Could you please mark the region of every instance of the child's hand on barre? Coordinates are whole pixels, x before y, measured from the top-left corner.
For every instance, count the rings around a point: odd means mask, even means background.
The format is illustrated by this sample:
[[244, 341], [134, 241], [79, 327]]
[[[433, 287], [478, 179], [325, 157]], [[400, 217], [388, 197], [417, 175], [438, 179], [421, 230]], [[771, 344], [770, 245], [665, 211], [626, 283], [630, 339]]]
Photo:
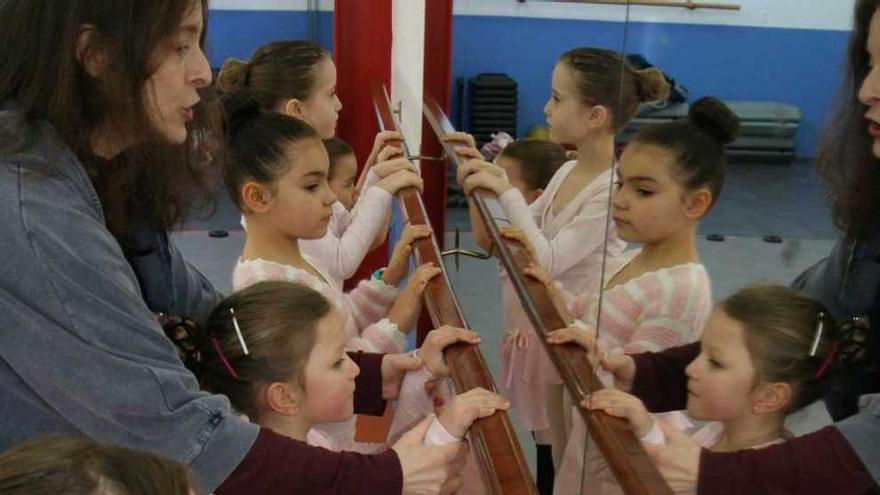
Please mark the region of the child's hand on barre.
[[484, 172], [497, 177], [506, 179], [506, 174], [502, 168], [492, 163], [485, 161], [480, 158], [476, 158], [470, 160], [459, 167], [456, 172], [458, 183], [463, 186], [468, 178], [472, 175]]
[[463, 438], [468, 429], [476, 419], [490, 416], [498, 410], [508, 410], [511, 402], [501, 396], [479, 387], [457, 395], [450, 399], [438, 417], [440, 424], [452, 435], [458, 438]]
[[[531, 243], [526, 236], [522, 228], [510, 225], [499, 228], [501, 236], [507, 239], [513, 240], [521, 244], [527, 251], [533, 261], [537, 261], [536, 253]], [[539, 277], [544, 277], [548, 280], [550, 280], [550, 276], [538, 265], [533, 264], [529, 266], [529, 268], [534, 267], [535, 275], [528, 274], [541, 281], [545, 281]]]
[[556, 345], [575, 343], [582, 346], [588, 353], [592, 362], [594, 351], [598, 345], [599, 365], [613, 375], [615, 388], [624, 392], [631, 392], [636, 370], [635, 363], [632, 357], [626, 354], [617, 354], [609, 355], [601, 342], [596, 344], [596, 331], [581, 324], [550, 332], [547, 338], [548, 343]]
[[423, 293], [429, 281], [442, 273], [442, 269], [431, 263], [425, 263], [414, 270], [406, 286], [400, 293], [387, 314], [387, 318], [398, 327], [401, 332], [407, 333], [414, 328], [418, 320], [423, 304]]
[[475, 140], [472, 135], [464, 132], [453, 132], [445, 135], [442, 139], [445, 142], [457, 143], [465, 146], [457, 150], [458, 156], [464, 159], [469, 160], [475, 159], [480, 160], [484, 160], [484, 157], [481, 152], [477, 149]]
[[443, 352], [450, 345], [460, 342], [475, 345], [479, 344], [481, 340], [478, 334], [470, 330], [444, 325], [429, 332], [426, 337], [419, 351], [419, 357], [423, 360], [425, 368], [436, 378], [449, 376], [450, 372], [446, 365]]
[[551, 344], [558, 345], [573, 343], [583, 347], [588, 353], [592, 354], [596, 347], [596, 334], [595, 330], [577, 322], [569, 327], [549, 332], [547, 338], [547, 342]]
[[420, 191], [424, 191], [424, 183], [422, 178], [418, 175], [408, 170], [399, 170], [381, 179], [376, 185], [393, 195], [397, 194], [399, 191], [408, 187], [414, 187]]
[[394, 248], [387, 267], [382, 276], [382, 281], [389, 285], [397, 286], [409, 271], [409, 260], [413, 250], [413, 243], [421, 239], [425, 239], [432, 234], [432, 229], [426, 225], [420, 225], [406, 224], [400, 237]]
[[365, 164], [365, 168], [369, 169], [378, 163], [385, 160], [379, 159], [380, 153], [385, 148], [390, 146], [397, 149], [397, 154], [403, 154], [399, 144], [404, 140], [402, 134], [396, 131], [382, 131], [376, 135], [370, 154]]
[[588, 398], [581, 402], [581, 407], [591, 410], [600, 410], [612, 416], [623, 418], [629, 422], [630, 426], [638, 437], [645, 437], [651, 430], [655, 420], [645, 407], [642, 401], [636, 397], [625, 392], [615, 389], [604, 389], [591, 394]]
[[[523, 274], [538, 281], [548, 288], [555, 287], [555, 281], [543, 267], [534, 262], [527, 265], [523, 270]], [[530, 256], [534, 253], [530, 252]]]
[[401, 170], [406, 170], [418, 174], [418, 168], [403, 155], [403, 150], [397, 147], [387, 146], [381, 150], [378, 156], [376, 164], [371, 169], [379, 178], [383, 178]]

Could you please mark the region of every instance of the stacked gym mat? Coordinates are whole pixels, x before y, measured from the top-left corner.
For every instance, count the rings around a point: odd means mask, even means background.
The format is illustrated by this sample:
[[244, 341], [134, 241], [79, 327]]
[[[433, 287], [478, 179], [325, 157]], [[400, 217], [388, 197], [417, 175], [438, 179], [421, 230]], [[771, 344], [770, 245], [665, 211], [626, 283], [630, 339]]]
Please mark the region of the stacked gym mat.
[[[731, 101], [725, 102], [741, 120], [741, 130], [739, 138], [727, 147], [727, 155], [731, 162], [790, 164], [796, 156], [795, 142], [797, 133], [802, 117], [800, 109], [791, 105], [777, 102]], [[636, 119], [621, 133], [620, 139], [623, 143], [629, 141], [634, 133], [645, 127], [687, 117], [688, 104], [676, 104], [659, 109], [650, 105], [644, 105]]]
[[517, 82], [505, 74], [497, 73], [482, 73], [468, 79], [469, 108], [468, 117], [468, 130], [475, 138], [479, 146], [491, 140], [491, 134], [501, 131], [506, 132], [512, 136], [516, 137], [517, 113]]

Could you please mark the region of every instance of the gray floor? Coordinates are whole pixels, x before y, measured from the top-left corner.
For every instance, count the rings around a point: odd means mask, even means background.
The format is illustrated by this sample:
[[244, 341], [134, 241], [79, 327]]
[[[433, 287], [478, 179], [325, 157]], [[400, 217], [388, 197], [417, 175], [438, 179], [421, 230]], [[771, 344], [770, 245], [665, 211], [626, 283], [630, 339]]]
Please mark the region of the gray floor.
[[[712, 280], [714, 299], [721, 299], [739, 287], [759, 281], [789, 282], [796, 274], [829, 252], [835, 234], [814, 167], [811, 162], [798, 162], [790, 166], [733, 164], [728, 167], [724, 190], [719, 201], [700, 226], [699, 250]], [[243, 242], [238, 213], [227, 199], [222, 198], [214, 214], [207, 218], [195, 218], [187, 222], [184, 232], [176, 234], [176, 239], [185, 255], [221, 290], [230, 291], [230, 274]], [[484, 336], [483, 352], [495, 376], [499, 376], [497, 343], [501, 333], [500, 294], [496, 263], [462, 258], [459, 271], [447, 262], [451, 280], [470, 325]], [[473, 247], [466, 208], [448, 209], [448, 231], [461, 229], [463, 247]], [[534, 445], [513, 412], [513, 419], [532, 469], [534, 470]], [[224, 238], [210, 238], [207, 229], [227, 229], [231, 236]], [[727, 238], [724, 242], [709, 242], [702, 235], [721, 234]], [[766, 235], [780, 236], [784, 242], [774, 245], [763, 240]]]

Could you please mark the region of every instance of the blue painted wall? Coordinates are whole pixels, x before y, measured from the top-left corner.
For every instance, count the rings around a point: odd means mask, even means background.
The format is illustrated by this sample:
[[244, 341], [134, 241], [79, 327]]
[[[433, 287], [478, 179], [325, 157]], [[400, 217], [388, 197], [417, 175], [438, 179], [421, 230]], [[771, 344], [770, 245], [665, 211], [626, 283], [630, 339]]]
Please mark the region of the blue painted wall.
[[[839, 81], [848, 33], [843, 31], [736, 26], [660, 23], [629, 23], [626, 50], [644, 55], [689, 88], [693, 99], [705, 95], [712, 95], [731, 100], [759, 100], [788, 102], [802, 109], [804, 117], [798, 141], [798, 154], [809, 156], [813, 154], [817, 132]], [[571, 47], [588, 45], [619, 49], [624, 46], [624, 24], [620, 22], [513, 17], [455, 15], [454, 26], [452, 78], [469, 77], [482, 72], [506, 72], [519, 82], [519, 132], [544, 122], [542, 109], [549, 93], [550, 75], [557, 56]], [[219, 67], [227, 57], [246, 58], [256, 46], [278, 39], [308, 37], [308, 13], [301, 11], [212, 10], [209, 19], [209, 57], [213, 66]], [[317, 41], [328, 49], [332, 47], [332, 12], [319, 12], [317, 16]]]
[[[208, 37], [208, 56], [212, 67], [219, 68], [226, 59], [232, 57], [243, 59], [248, 58], [254, 49], [269, 42], [281, 39], [304, 39], [309, 37], [309, 16], [313, 15], [305, 11], [235, 10], [211, 10], [209, 14]], [[333, 12], [318, 12], [317, 17], [317, 43], [330, 50], [333, 43]]]
[[[630, 23], [627, 35], [626, 52], [643, 54], [689, 88], [692, 100], [707, 94], [730, 100], [782, 101], [798, 106], [805, 114], [798, 140], [798, 154], [809, 156], [814, 152], [816, 135], [839, 82], [848, 33], [843, 31], [709, 25], [641, 23]], [[453, 60], [453, 78], [470, 77], [481, 72], [505, 72], [519, 82], [519, 132], [524, 132], [534, 125], [544, 123], [542, 108], [549, 94], [550, 75], [556, 58], [567, 49], [577, 46], [596, 46], [619, 49], [623, 46], [624, 23], [583, 20], [541, 19], [516, 17], [455, 16], [454, 21]]]

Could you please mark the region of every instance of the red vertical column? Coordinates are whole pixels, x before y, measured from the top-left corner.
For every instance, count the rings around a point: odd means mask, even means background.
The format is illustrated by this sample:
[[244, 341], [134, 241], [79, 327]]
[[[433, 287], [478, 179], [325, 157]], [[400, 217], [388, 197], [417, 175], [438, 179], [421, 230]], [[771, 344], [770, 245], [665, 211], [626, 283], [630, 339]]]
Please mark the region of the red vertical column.
[[[424, 66], [423, 90], [425, 98], [434, 98], [448, 114], [451, 98], [451, 53], [453, 0], [426, 0]], [[421, 174], [425, 182], [423, 200], [439, 245], [443, 248], [446, 224], [447, 172], [448, 162], [423, 161], [421, 165]], [[430, 126], [423, 122], [421, 154], [428, 156], [441, 156], [442, 148]], [[431, 328], [427, 313], [423, 311], [418, 328], [418, 343], [422, 342], [426, 334]]]
[[[392, 0], [336, 0], [334, 7], [334, 54], [337, 71], [337, 92], [343, 105], [337, 130], [337, 135], [352, 146], [358, 159], [358, 165], [362, 167], [371, 150], [378, 127], [374, 113], [369, 81], [373, 79], [381, 80], [390, 88], [392, 33]], [[387, 251], [384, 246], [375, 250], [367, 256], [357, 273], [350, 279], [353, 284], [369, 276], [372, 271], [387, 263]]]
[[[451, 53], [453, 0], [426, 0], [424, 67], [424, 77], [423, 88], [425, 97], [434, 98], [448, 114], [451, 98]], [[443, 234], [446, 229], [447, 163], [430, 161], [422, 163], [422, 176], [425, 182], [425, 192], [423, 197], [428, 214], [441, 247], [445, 244]], [[429, 125], [423, 124], [422, 155], [437, 156], [442, 155], [442, 149]]]
[[337, 91], [343, 106], [337, 131], [338, 135], [353, 146], [361, 166], [371, 150], [374, 137], [378, 130], [370, 91], [369, 80], [378, 79], [390, 87], [392, 32], [392, 0], [335, 0], [334, 15], [334, 53], [337, 70]]

